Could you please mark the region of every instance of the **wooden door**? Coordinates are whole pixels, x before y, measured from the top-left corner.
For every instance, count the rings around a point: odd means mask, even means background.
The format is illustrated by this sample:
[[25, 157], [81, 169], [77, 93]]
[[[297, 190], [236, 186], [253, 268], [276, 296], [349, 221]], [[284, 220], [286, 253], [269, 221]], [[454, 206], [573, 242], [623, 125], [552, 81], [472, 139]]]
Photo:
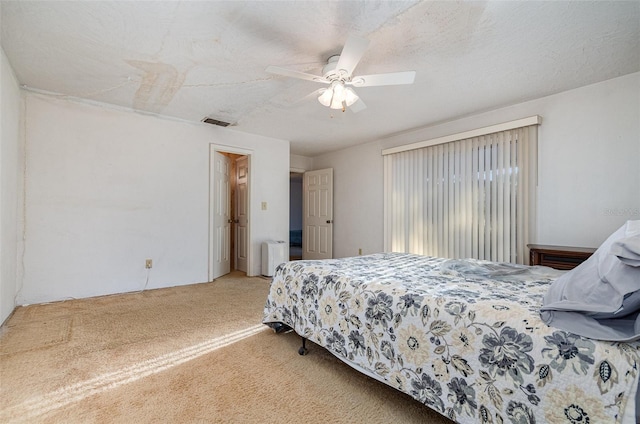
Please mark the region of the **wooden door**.
[[235, 268], [246, 273], [247, 269], [248, 241], [248, 185], [249, 173], [248, 160], [247, 155], [236, 159], [236, 200], [234, 221], [236, 224], [235, 232], [236, 236], [235, 245]]

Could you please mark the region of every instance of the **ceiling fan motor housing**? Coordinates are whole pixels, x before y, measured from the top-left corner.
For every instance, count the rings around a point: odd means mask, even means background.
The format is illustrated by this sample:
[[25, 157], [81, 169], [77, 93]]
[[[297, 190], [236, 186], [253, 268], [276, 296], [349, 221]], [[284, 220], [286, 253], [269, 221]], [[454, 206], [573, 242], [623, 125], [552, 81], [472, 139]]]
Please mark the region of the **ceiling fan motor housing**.
[[340, 55], [333, 55], [327, 60], [327, 64], [323, 67], [322, 72], [324, 78], [329, 81], [333, 81], [338, 79], [346, 82], [349, 80], [348, 76], [344, 70], [341, 71], [336, 69], [338, 62], [340, 58]]

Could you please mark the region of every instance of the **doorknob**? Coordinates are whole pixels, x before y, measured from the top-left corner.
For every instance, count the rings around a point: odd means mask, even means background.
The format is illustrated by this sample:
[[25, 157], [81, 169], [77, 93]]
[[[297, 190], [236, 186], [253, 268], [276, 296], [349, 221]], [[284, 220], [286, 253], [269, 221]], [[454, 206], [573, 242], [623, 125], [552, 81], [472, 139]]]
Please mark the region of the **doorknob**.
[[327, 220], [326, 223], [328, 224], [330, 224], [334, 221], [332, 220]]
[[234, 223], [234, 220], [232, 219], [228, 219], [228, 223]]

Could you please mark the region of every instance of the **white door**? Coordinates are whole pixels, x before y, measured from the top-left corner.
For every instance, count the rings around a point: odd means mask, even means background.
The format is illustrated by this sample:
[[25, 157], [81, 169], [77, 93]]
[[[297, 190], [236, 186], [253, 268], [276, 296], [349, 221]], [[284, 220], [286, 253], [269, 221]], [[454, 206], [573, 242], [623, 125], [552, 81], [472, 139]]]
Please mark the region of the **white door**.
[[236, 160], [236, 202], [234, 222], [236, 223], [235, 234], [236, 234], [235, 247], [235, 266], [237, 270], [247, 273], [248, 237], [248, 181], [249, 175], [248, 158], [244, 156]]
[[214, 152], [214, 171], [213, 182], [214, 186], [213, 193], [214, 198], [213, 231], [213, 254], [212, 263], [213, 269], [212, 280], [230, 272], [230, 178], [230, 162], [229, 158], [218, 152]]
[[333, 168], [306, 172], [304, 175], [303, 204], [303, 259], [327, 259], [332, 258], [333, 200]]

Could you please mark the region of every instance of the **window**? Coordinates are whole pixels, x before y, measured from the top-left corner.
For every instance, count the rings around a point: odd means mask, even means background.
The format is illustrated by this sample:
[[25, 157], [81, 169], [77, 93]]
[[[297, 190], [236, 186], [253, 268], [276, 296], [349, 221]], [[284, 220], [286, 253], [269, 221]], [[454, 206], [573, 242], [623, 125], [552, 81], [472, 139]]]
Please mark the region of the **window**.
[[535, 124], [477, 135], [473, 132], [462, 134], [470, 137], [422, 147], [431, 141], [384, 152], [384, 178], [385, 250], [451, 258], [473, 258], [525, 264], [529, 261], [527, 245], [535, 229], [535, 215], [537, 156], [537, 127], [540, 117], [535, 117]]

